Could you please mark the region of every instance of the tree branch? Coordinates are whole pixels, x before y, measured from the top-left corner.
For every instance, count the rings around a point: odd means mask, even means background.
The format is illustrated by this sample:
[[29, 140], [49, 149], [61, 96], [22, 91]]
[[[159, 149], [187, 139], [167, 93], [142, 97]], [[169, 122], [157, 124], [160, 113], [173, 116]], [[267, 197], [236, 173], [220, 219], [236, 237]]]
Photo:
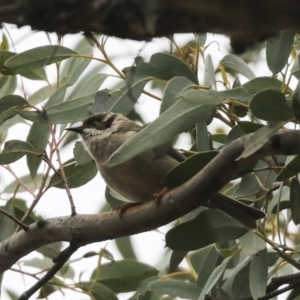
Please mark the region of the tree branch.
[[59, 241], [65, 241], [73, 243], [79, 247], [95, 242], [99, 242], [135, 234], [151, 230], [169, 223], [186, 214], [201, 205], [205, 204], [209, 198], [231, 180], [241, 170], [258, 159], [270, 155], [278, 154], [289, 155], [300, 153], [300, 130], [282, 130], [276, 134], [253, 155], [242, 159], [236, 160], [244, 150], [244, 144], [252, 134], [237, 139], [228, 145], [206, 166], [197, 174], [185, 183], [165, 194], [158, 204], [151, 201], [130, 208], [120, 217], [116, 211], [92, 215], [77, 215], [73, 217], [59, 217], [40, 221], [30, 225], [27, 232], [19, 231], [0, 244], [0, 273], [4, 272], [23, 256], [44, 245]]

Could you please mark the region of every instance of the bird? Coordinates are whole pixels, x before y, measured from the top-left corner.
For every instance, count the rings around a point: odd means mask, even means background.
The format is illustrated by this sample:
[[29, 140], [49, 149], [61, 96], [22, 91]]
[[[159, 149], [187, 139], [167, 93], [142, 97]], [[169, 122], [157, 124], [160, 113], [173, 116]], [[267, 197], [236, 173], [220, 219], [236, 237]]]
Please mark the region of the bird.
[[[78, 133], [82, 138], [85, 149], [94, 160], [101, 175], [108, 187], [127, 199], [133, 203], [141, 203], [154, 200], [154, 195], [160, 193], [163, 189], [162, 182], [167, 173], [181, 162], [183, 155], [171, 147], [169, 151], [159, 157], [155, 157], [154, 150], [150, 149], [121, 164], [110, 167], [104, 165], [105, 161], [125, 142], [143, 129], [137, 124], [123, 115], [118, 113], [108, 112], [102, 112], [90, 116], [83, 121], [81, 126], [65, 128], [66, 130]], [[249, 229], [256, 229], [257, 225], [256, 221], [265, 217], [265, 213], [260, 210], [228, 197], [220, 193], [215, 193], [210, 199], [205, 206], [218, 209], [244, 226]]]

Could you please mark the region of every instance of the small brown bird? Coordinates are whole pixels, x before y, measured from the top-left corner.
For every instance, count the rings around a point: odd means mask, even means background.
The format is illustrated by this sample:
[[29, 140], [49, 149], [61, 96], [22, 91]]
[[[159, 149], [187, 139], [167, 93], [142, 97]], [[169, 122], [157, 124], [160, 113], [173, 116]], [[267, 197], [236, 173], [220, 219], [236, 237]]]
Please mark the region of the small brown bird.
[[[171, 151], [158, 158], [154, 158], [153, 150], [148, 150], [125, 162], [115, 166], [111, 167], [104, 166], [103, 163], [128, 139], [140, 131], [141, 127], [132, 121], [120, 114], [114, 113], [99, 113], [91, 116], [84, 120], [82, 125], [78, 127], [68, 128], [66, 130], [73, 131], [81, 135], [83, 139], [85, 148], [95, 161], [100, 172], [107, 185], [121, 195], [130, 201], [136, 203], [150, 201], [154, 199], [154, 194], [160, 192], [163, 187], [161, 183], [168, 171], [180, 163], [178, 160], [181, 154], [176, 155], [176, 150], [172, 148]], [[214, 194], [206, 206], [218, 209], [244, 225], [245, 227], [253, 229], [257, 228], [256, 220], [262, 219], [266, 216], [262, 211], [227, 197], [221, 194]]]

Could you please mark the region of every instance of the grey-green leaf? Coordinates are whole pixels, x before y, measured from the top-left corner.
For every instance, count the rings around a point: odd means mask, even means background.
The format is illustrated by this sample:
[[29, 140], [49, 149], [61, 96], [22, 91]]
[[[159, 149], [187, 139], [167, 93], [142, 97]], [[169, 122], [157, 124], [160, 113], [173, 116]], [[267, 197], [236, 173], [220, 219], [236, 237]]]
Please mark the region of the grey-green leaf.
[[31, 70], [45, 66], [65, 59], [74, 56], [79, 55], [74, 51], [68, 48], [62, 46], [58, 46], [48, 45], [49, 46], [44, 46], [31, 49], [16, 55], [12, 57], [5, 61], [2, 73], [12, 75], [19, 74], [23, 71], [27, 70]]
[[[27, 138], [27, 142], [31, 144], [34, 149], [37, 153], [42, 153], [46, 148], [49, 139], [50, 133], [48, 126], [46, 123], [33, 123], [31, 127]], [[32, 178], [35, 178], [39, 167], [41, 162], [41, 158], [40, 158], [35, 155], [28, 154], [27, 157], [27, 164], [31, 174]]]
[[0, 155], [0, 163], [1, 165], [5, 164], [9, 164], [14, 162], [18, 160], [28, 153], [32, 154], [36, 154], [35, 153], [32, 147], [29, 143], [23, 141], [17, 140], [10, 140], [10, 141], [5, 142], [4, 149]]
[[269, 140], [271, 136], [281, 128], [285, 123], [286, 122], [273, 122], [257, 130], [250, 138], [245, 141], [245, 148], [244, 150], [238, 159], [245, 158], [253, 154], [258, 150]]
[[250, 68], [240, 57], [230, 54], [228, 54], [220, 61], [220, 65], [221, 65], [228, 68], [233, 70], [251, 80], [252, 79], [256, 77], [252, 70]]
[[117, 113], [121, 113], [124, 115], [128, 115], [133, 108], [134, 105], [140, 96], [146, 83], [152, 78], [148, 77], [134, 82], [129, 86], [125, 85], [121, 90], [110, 93], [106, 90], [107, 91], [99, 91], [96, 95], [95, 100], [91, 109], [91, 113], [97, 113], [102, 112], [109, 111]]
[[92, 160], [92, 159], [88, 153], [85, 149], [82, 142], [77, 141], [75, 144], [73, 151], [74, 157], [78, 165], [83, 165], [91, 162]]
[[295, 225], [298, 225], [300, 222], [300, 185], [297, 177], [293, 177], [291, 181], [290, 194], [290, 201], [291, 207], [292, 219]]
[[17, 109], [21, 109], [25, 108], [28, 104], [26, 100], [22, 97], [17, 95], [9, 95], [2, 97], [0, 100], [0, 125], [2, 125], [6, 120], [11, 118], [17, 114], [15, 111]]
[[47, 115], [51, 123], [58, 124], [62, 124], [71, 123], [82, 120], [90, 115], [89, 109], [92, 104], [94, 100], [94, 94], [92, 94], [64, 102], [60, 104], [48, 107], [47, 111]]
[[146, 76], [153, 77], [164, 80], [169, 80], [176, 76], [180, 76], [184, 77], [188, 79], [194, 83], [197, 83], [197, 79], [193, 71], [182, 61], [178, 58], [170, 54], [162, 53], [156, 53], [151, 56], [151, 60], [147, 63], [143, 62], [137, 63], [136, 72], [142, 73]]
[[293, 46], [293, 44], [295, 32], [291, 30], [287, 31], [281, 31], [276, 37], [272, 38], [267, 41], [266, 50], [266, 54], [267, 62], [269, 69], [273, 72], [271, 73], [276, 74], [281, 71], [286, 64], [287, 62]]
[[250, 285], [250, 289], [252, 296], [255, 300], [265, 295], [266, 293], [267, 284], [268, 278], [268, 258], [267, 251], [268, 250], [264, 249], [252, 257], [252, 259], [250, 265], [249, 279]]
[[300, 173], [300, 156], [298, 155], [289, 162], [285, 167], [278, 175], [276, 179], [276, 181], [283, 181], [287, 179]]
[[[83, 165], [77, 165], [75, 162], [71, 162], [65, 165], [64, 166], [64, 170], [68, 184], [70, 188], [76, 188], [81, 186], [85, 184], [95, 177], [98, 171], [94, 162], [92, 161], [88, 163]], [[48, 187], [64, 188], [64, 184], [61, 179], [57, 174], [54, 174], [51, 179]], [[60, 173], [60, 170], [57, 171]]]
[[234, 220], [217, 210], [208, 209], [203, 211], [193, 220], [179, 225], [166, 233], [166, 245], [172, 249], [178, 251], [189, 251], [202, 248], [214, 243], [228, 241], [236, 239], [240, 237], [248, 231]]
[[[168, 141], [178, 134], [189, 129], [199, 120], [207, 117], [213, 110], [215, 106], [209, 105], [199, 105], [180, 100], [179, 101], [158, 117], [156, 120], [123, 144], [109, 159], [105, 164], [111, 166], [119, 164], [149, 149], [152, 149]], [[139, 144], [139, 148], [135, 146]]]
[[209, 53], [206, 57], [205, 62], [205, 69], [203, 83], [204, 86], [209, 86], [207, 87], [215, 86], [216, 81], [215, 80], [215, 71], [212, 59], [210, 54]]
[[256, 94], [253, 98], [250, 104], [250, 108], [254, 116], [261, 119], [268, 121], [288, 121], [294, 117], [292, 109], [288, 105], [285, 98], [284, 94], [274, 90], [266, 90]]
[[201, 292], [201, 291], [200, 287], [192, 283], [186, 282], [179, 280], [171, 279], [168, 279], [164, 280], [160, 280], [154, 281], [149, 284], [149, 290], [152, 291], [156, 292], [160, 294], [164, 294], [173, 296], [185, 299], [189, 299], [196, 300]]

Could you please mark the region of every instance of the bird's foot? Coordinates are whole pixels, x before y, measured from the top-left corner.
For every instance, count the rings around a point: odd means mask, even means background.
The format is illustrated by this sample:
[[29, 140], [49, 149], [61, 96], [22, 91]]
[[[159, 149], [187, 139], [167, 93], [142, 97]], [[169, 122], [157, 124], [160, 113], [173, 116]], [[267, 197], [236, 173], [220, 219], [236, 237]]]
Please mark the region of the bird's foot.
[[167, 193], [174, 188], [170, 187], [163, 187], [160, 192], [156, 193], [153, 195], [155, 204], [157, 205], [166, 193]]
[[118, 205], [116, 208], [116, 210], [120, 217], [130, 208], [141, 204], [142, 203], [124, 203], [126, 204]]

